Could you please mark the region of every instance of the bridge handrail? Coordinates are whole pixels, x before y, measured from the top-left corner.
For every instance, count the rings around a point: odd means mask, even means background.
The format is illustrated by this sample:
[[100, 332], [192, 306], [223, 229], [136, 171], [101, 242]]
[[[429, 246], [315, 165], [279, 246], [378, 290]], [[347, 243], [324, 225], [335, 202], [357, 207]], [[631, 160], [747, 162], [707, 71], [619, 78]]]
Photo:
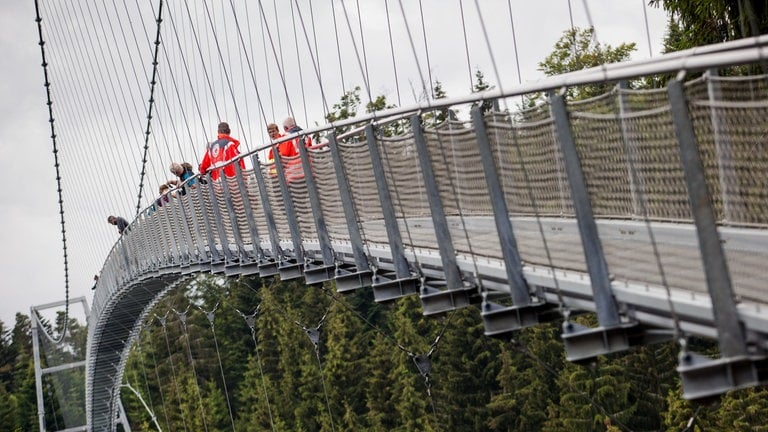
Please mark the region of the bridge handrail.
[[[768, 256], [768, 205], [750, 184], [768, 181], [768, 160], [753, 157], [749, 149], [763, 138], [766, 104], [736, 104], [740, 111], [728, 113], [729, 106], [708, 103], [719, 98], [715, 80], [699, 79], [687, 84], [691, 104], [668, 92], [665, 100], [645, 103], [634, 93], [617, 92], [569, 106], [558, 94], [521, 118], [509, 113], [473, 111], [472, 121], [448, 121], [435, 128], [423, 128], [423, 117], [432, 111], [511, 95], [635, 77], [642, 71], [654, 74], [768, 59], [764, 36], [752, 39], [628, 65], [612, 65], [516, 87], [381, 112], [311, 129], [284, 139], [345, 128], [357, 131], [346, 141], [329, 134], [329, 142], [311, 150], [300, 146], [300, 156], [287, 162], [277, 155], [274, 162], [260, 163], [257, 150], [239, 157], [251, 159], [252, 169], [236, 168], [239, 175], [201, 184], [152, 212], [141, 212], [109, 252], [95, 293], [89, 329], [89, 404], [101, 403], [119, 381], [132, 332], [148, 306], [170, 284], [196, 272], [274, 275], [315, 283], [335, 279], [340, 290], [351, 289], [349, 284], [373, 284], [376, 300], [387, 301], [406, 294], [419, 294], [426, 314], [434, 314], [482, 301], [487, 334], [509, 330], [493, 320], [522, 289], [522, 306], [534, 308], [561, 301], [569, 308], [597, 311], [618, 301], [622, 307], [621, 322], [663, 327], [679, 326], [683, 331], [710, 337], [719, 332], [704, 265], [686, 177], [693, 164], [683, 159], [679, 137], [680, 122], [686, 122], [698, 141], [704, 181], [710, 188], [710, 205], [727, 260], [739, 270], [731, 273], [738, 303], [733, 315], [768, 348], [768, 317], [763, 312], [768, 300], [761, 285], [761, 264]], [[409, 119], [408, 133], [386, 137], [380, 134], [388, 123]], [[685, 106], [691, 115], [672, 108], [672, 103]], [[595, 287], [602, 283], [609, 296], [601, 296]], [[604, 273], [593, 271], [602, 264]]]

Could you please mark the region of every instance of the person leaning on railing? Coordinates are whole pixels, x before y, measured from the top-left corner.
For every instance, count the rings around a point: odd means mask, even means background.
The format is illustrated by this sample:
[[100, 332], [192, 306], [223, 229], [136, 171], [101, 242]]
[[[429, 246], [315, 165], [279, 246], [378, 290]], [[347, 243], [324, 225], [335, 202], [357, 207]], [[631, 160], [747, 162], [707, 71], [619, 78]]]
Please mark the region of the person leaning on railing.
[[192, 165], [186, 162], [179, 163], [173, 162], [170, 166], [170, 172], [178, 177], [178, 179], [174, 179], [168, 180], [165, 184], [170, 187], [182, 188], [180, 192], [182, 195], [186, 194], [186, 190], [184, 186], [188, 186], [191, 188], [195, 188], [196, 181], [194, 178], [194, 169]]
[[110, 215], [109, 217], [108, 215], [108, 223], [117, 226], [118, 231], [121, 236], [127, 227], [128, 223], [124, 218], [117, 216]]

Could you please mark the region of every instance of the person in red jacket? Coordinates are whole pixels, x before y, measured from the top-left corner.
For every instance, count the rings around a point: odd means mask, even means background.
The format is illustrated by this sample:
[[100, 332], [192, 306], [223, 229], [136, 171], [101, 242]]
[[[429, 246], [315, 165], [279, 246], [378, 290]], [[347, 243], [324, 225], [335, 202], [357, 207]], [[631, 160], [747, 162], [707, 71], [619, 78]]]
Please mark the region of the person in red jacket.
[[[217, 140], [208, 144], [207, 150], [199, 167], [200, 174], [205, 175], [210, 169], [212, 180], [217, 180], [220, 175], [221, 167], [229, 161], [239, 155], [239, 141], [231, 137], [229, 125], [225, 121], [218, 124], [218, 131]], [[228, 177], [233, 177], [236, 173], [234, 164], [230, 164], [223, 168], [224, 175]], [[241, 168], [245, 168], [244, 159], [239, 160]]]

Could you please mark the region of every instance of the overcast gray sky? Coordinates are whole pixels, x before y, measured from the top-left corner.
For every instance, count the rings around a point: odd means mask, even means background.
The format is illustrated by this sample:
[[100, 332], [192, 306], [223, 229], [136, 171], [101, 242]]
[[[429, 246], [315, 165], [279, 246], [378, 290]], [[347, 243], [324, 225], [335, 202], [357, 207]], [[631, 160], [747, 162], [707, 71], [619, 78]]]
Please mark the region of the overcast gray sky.
[[[0, 157], [4, 184], [0, 189], [0, 269], [2, 292], [0, 320], [12, 327], [16, 311], [28, 314], [30, 306], [63, 300], [65, 295], [63, 256], [56, 181], [35, 13], [34, 0], [5, 2], [0, 13], [0, 46], [3, 64], [0, 85]], [[92, 279], [117, 236], [115, 228], [106, 224], [106, 216], [112, 212], [129, 217], [134, 213], [138, 177], [121, 180], [105, 175], [97, 182], [71, 179], [76, 176], [75, 161], [87, 162], [91, 166], [108, 163], [105, 155], [83, 156], [70, 150], [82, 132], [71, 127], [57, 108], [76, 106], [61, 100], [54, 100], [54, 115], [63, 150], [65, 200], [64, 204], [70, 265], [70, 297], [86, 296], [90, 304]], [[570, 25], [568, 0], [521, 1], [512, 1], [522, 81], [534, 81], [542, 77], [536, 66], [551, 51], [555, 42]], [[444, 83], [450, 97], [466, 93], [469, 83], [456, 1], [424, 0], [433, 76]], [[592, 0], [588, 4], [599, 42], [605, 44], [638, 43], [633, 59], [649, 57], [643, 0]], [[391, 71], [389, 52], [375, 49], [375, 44], [386, 40], [386, 23], [382, 14], [382, 0], [362, 0], [366, 44], [381, 62], [381, 66], [371, 57], [371, 85], [373, 94], [386, 94], [390, 102], [395, 102], [395, 86], [388, 74], [375, 75], [377, 71]], [[160, 151], [147, 179], [147, 188], [153, 191], [164, 176], [169, 158], [183, 158], [195, 163], [202, 154], [206, 133], [197, 121], [191, 143], [163, 155]], [[463, 4], [468, 26], [473, 68], [483, 69], [489, 82], [494, 82], [481, 32], [477, 28], [475, 2], [465, 0]], [[517, 83], [511, 35], [495, 31], [489, 36], [497, 41], [495, 54], [504, 71], [505, 87]], [[506, 0], [479, 0], [488, 25], [509, 25]], [[666, 21], [663, 11], [647, 7], [653, 56], [659, 54]], [[65, 48], [52, 42], [65, 40], [52, 34], [45, 48], [51, 64], [84, 54], [79, 49]], [[256, 125], [246, 131], [233, 130], [233, 135], [241, 137], [249, 148], [258, 147], [265, 136], [256, 115]], [[309, 126], [319, 121], [320, 108], [308, 107], [307, 115], [294, 99], [296, 118]], [[408, 68], [404, 65], [400, 82], [404, 106], [413, 102], [411, 88], [418, 79], [406, 77]], [[336, 102], [342, 91], [335, 73], [326, 74], [329, 104]], [[579, 27], [588, 27], [583, 1], [571, 0], [574, 24]], [[398, 32], [399, 63], [413, 63], [402, 28]], [[317, 34], [321, 45], [335, 49], [333, 31], [321, 26]], [[355, 78], [356, 63], [352, 59], [346, 80], [362, 86]], [[280, 120], [286, 111], [277, 104], [276, 114], [264, 113], [268, 119]], [[121, 185], [131, 192], [124, 198], [110, 197]], [[289, 26], [282, 21], [291, 17], [288, 10], [279, 13], [282, 32]], [[136, 121], [134, 128], [135, 136], [142, 136], [146, 125]], [[408, 14], [411, 26], [421, 26], [412, 9]], [[399, 14], [398, 2], [390, 0], [390, 10]], [[58, 90], [64, 83], [54, 77], [51, 85]], [[146, 91], [135, 104], [146, 107]], [[44, 16], [44, 28], [52, 22], [56, 17]], [[321, 7], [314, 11], [320, 20], [325, 12]], [[216, 116], [208, 120], [212, 134]], [[166, 19], [163, 32], [170, 31], [170, 22]], [[72, 96], [75, 92], [58, 92], [60, 96]], [[414, 8], [416, 1], [407, 0], [408, 7]], [[80, 193], [72, 193], [68, 188], [76, 188]], [[143, 69], [152, 61], [147, 57]], [[134, 150], [144, 147], [141, 141]], [[289, 53], [289, 42], [283, 51]]]

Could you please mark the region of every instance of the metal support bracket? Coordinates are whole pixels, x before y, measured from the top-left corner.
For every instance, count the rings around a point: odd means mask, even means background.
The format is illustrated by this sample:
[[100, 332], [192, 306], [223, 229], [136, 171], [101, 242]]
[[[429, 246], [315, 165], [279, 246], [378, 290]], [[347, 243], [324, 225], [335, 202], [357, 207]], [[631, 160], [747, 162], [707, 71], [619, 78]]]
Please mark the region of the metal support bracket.
[[713, 359], [691, 352], [683, 351], [680, 355], [677, 371], [680, 375], [683, 389], [683, 398], [687, 400], [703, 400], [718, 396], [732, 390], [765, 385], [768, 380], [768, 360], [763, 356], [755, 356], [747, 355]]
[[484, 299], [481, 308], [481, 316], [483, 320], [486, 336], [499, 337], [508, 337], [513, 333], [524, 328], [555, 320], [561, 316], [555, 304], [542, 302], [538, 303], [530, 303], [524, 306], [507, 306], [492, 302]]

